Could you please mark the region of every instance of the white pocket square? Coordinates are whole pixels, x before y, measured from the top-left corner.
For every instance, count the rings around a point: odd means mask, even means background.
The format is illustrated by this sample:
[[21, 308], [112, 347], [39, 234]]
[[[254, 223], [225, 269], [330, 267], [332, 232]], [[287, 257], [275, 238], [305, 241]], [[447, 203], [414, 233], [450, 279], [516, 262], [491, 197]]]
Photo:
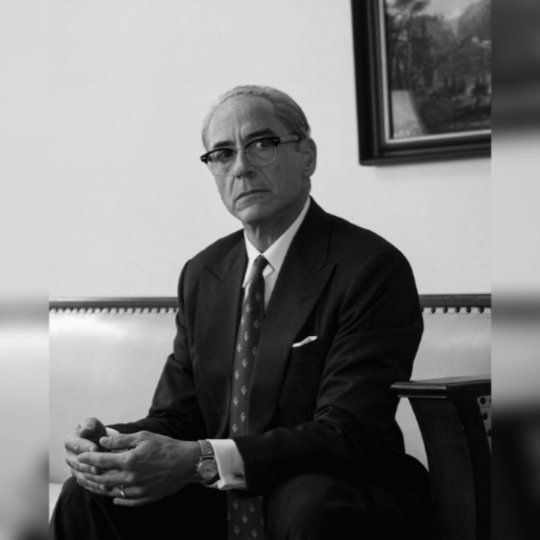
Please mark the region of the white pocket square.
[[316, 340], [317, 340], [318, 336], [309, 336], [304, 339], [298, 342], [292, 344], [292, 348], [296, 348], [301, 347]]

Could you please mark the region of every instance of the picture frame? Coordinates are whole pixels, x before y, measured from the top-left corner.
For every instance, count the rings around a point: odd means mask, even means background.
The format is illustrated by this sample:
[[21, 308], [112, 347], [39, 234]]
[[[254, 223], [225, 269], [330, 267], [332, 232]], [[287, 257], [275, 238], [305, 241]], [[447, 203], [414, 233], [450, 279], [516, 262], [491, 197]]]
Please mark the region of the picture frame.
[[[491, 0], [351, 0], [360, 163], [364, 165], [389, 164], [410, 161], [437, 160], [489, 156], [491, 147], [491, 37], [490, 30]], [[452, 18], [436, 12], [437, 8], [447, 9], [456, 7]]]

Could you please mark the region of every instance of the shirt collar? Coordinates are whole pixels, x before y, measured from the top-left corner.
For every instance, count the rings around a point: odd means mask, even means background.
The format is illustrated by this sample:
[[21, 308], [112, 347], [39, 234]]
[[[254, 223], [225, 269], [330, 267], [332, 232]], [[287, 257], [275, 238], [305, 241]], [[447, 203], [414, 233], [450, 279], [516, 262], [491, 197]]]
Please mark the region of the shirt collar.
[[250, 242], [244, 232], [244, 236], [248, 260], [243, 286], [247, 285], [248, 281], [254, 261], [259, 255], [263, 255], [267, 259], [268, 263], [263, 272], [264, 277], [273, 272], [279, 273], [291, 243], [302, 223], [306, 215], [310, 205], [310, 197], [308, 197], [303, 209], [295, 220], [289, 227], [267, 250], [262, 253], [257, 250]]

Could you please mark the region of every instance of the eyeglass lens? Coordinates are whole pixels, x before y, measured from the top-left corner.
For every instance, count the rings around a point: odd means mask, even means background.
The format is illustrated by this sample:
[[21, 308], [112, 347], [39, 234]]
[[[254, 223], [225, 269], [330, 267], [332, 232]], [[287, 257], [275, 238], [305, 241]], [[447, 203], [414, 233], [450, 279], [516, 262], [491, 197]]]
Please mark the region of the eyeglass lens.
[[[257, 140], [247, 145], [244, 149], [247, 159], [255, 166], [264, 166], [273, 162], [276, 156], [276, 146], [274, 142], [269, 140]], [[209, 157], [208, 164], [213, 171], [218, 173], [228, 171], [236, 159], [238, 151], [228, 149], [223, 151], [218, 151]]]

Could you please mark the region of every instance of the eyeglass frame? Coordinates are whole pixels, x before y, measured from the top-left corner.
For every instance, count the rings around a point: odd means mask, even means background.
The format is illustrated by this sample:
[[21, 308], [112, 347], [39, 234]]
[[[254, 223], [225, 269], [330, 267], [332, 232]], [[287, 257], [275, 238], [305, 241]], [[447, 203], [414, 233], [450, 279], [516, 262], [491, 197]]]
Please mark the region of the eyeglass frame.
[[212, 162], [209, 158], [212, 153], [222, 150], [230, 150], [234, 152], [230, 165], [231, 167], [240, 152], [245, 152], [246, 148], [259, 141], [267, 139], [271, 140], [274, 146], [274, 156], [271, 161], [263, 165], [254, 165], [247, 154], [247, 158], [254, 167], [264, 167], [273, 163], [277, 156], [277, 147], [281, 144], [285, 144], [295, 142], [299, 142], [304, 138], [299, 135], [291, 134], [292, 135], [278, 136], [273, 136], [269, 135], [257, 138], [251, 141], [238, 150], [225, 147], [212, 150], [200, 156], [200, 160], [207, 165], [212, 173]]

